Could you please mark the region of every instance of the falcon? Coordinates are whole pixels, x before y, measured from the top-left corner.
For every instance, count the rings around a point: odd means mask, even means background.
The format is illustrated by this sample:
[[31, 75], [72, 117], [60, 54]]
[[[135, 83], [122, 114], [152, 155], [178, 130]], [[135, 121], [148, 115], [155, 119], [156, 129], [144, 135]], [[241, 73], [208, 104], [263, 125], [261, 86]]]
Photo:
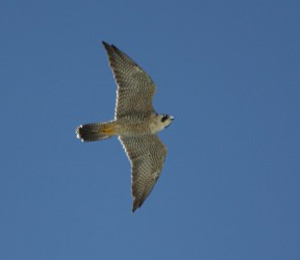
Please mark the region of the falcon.
[[170, 125], [175, 118], [167, 114], [157, 114], [153, 107], [152, 101], [156, 88], [155, 84], [145, 71], [126, 54], [113, 45], [110, 45], [103, 41], [103, 44], [107, 52], [109, 63], [113, 73], [117, 86], [117, 94], [114, 119], [110, 121], [102, 123], [95, 123], [80, 125], [76, 130], [77, 138], [84, 142], [103, 140], [117, 136], [122, 144], [131, 164], [131, 188], [133, 199], [133, 203], [132, 210], [133, 212], [142, 205], [151, 192], [161, 173], [166, 157], [167, 151], [166, 147], [156, 134]]

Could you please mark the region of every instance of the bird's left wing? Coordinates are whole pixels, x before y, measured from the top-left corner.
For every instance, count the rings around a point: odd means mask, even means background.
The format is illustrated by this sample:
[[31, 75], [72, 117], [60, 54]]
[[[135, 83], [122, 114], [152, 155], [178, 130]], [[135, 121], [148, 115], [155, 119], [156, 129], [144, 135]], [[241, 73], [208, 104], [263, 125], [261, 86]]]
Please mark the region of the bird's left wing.
[[165, 160], [167, 151], [165, 146], [160, 140], [157, 135], [149, 134], [144, 135], [130, 136], [120, 136], [119, 139], [123, 145], [124, 148], [131, 163], [132, 175], [132, 186], [133, 206], [132, 211], [134, 212], [137, 208], [141, 206], [152, 190], [161, 173]]
[[117, 95], [115, 113], [115, 118], [128, 117], [139, 115], [140, 111], [144, 117], [146, 115], [150, 116], [154, 111], [152, 101], [156, 88], [154, 83], [148, 74], [135, 62], [127, 55], [116, 47], [103, 42], [103, 44], [107, 52], [108, 57], [110, 66], [113, 72], [117, 85]]

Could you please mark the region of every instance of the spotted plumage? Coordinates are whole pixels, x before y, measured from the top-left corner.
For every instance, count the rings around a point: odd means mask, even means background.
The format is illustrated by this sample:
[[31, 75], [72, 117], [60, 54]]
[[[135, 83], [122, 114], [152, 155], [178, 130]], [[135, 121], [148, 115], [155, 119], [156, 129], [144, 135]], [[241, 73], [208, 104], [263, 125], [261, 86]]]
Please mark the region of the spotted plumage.
[[110, 66], [117, 84], [117, 95], [114, 120], [103, 123], [97, 123], [81, 125], [76, 129], [77, 137], [83, 141], [94, 141], [107, 139], [113, 136], [117, 135], [122, 144], [131, 163], [132, 188], [133, 204], [132, 210], [134, 211], [141, 206], [152, 190], [161, 173], [165, 160], [167, 152], [165, 145], [161, 142], [156, 133], [162, 130], [171, 124], [173, 117], [169, 115], [160, 115], [156, 113], [152, 105], [152, 101], [156, 88], [154, 83], [144, 70], [128, 56], [113, 45], [102, 42], [107, 52]]

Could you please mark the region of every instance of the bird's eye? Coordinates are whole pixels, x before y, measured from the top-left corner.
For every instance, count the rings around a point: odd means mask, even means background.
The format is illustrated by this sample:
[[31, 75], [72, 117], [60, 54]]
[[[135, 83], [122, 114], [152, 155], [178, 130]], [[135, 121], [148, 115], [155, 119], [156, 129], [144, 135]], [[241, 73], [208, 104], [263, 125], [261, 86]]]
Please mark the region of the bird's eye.
[[168, 115], [165, 115], [163, 116], [161, 121], [163, 122], [167, 120], [168, 119]]

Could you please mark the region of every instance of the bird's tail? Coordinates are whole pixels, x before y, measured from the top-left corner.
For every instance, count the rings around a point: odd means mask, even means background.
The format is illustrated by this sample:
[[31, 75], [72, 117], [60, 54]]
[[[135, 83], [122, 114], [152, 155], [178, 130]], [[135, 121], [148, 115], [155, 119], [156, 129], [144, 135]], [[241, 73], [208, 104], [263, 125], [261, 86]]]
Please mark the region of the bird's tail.
[[84, 142], [92, 141], [103, 140], [107, 139], [115, 135], [117, 135], [117, 124], [114, 120], [110, 122], [102, 123], [96, 123], [81, 125], [76, 129], [77, 138]]

